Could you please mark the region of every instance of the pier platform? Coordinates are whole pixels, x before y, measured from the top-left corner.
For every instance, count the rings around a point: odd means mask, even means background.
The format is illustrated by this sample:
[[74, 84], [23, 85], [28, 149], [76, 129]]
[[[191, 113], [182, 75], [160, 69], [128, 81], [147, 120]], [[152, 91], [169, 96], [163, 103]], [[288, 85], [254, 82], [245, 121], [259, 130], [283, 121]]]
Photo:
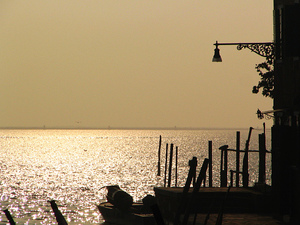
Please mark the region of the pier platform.
[[[273, 218], [272, 215], [266, 214], [245, 213], [224, 213], [223, 216], [222, 225], [281, 225], [285, 223], [280, 222], [280, 221]], [[207, 225], [215, 225], [217, 220], [218, 214], [211, 214], [210, 213], [208, 221], [207, 219]], [[207, 214], [197, 214], [196, 225], [203, 225], [206, 218]], [[195, 215], [191, 215], [190, 220], [191, 221], [193, 221], [193, 216]]]
[[[271, 215], [272, 209], [272, 201], [271, 196], [268, 192], [263, 193], [253, 188], [232, 187], [228, 194], [223, 208], [224, 224], [280, 224], [279, 221], [273, 219]], [[194, 198], [195, 199], [191, 214], [197, 214], [197, 217], [204, 217], [200, 220], [204, 220], [208, 213], [210, 214], [210, 221], [215, 221], [224, 201], [228, 188], [226, 187], [201, 187], [199, 191]], [[180, 205], [181, 204], [189, 204], [192, 194], [193, 188], [190, 189], [187, 195], [185, 203], [182, 199], [183, 187], [173, 187], [169, 188], [165, 187], [155, 187], [154, 190], [158, 205], [164, 218], [168, 221], [173, 221]], [[178, 213], [184, 214], [184, 211]]]

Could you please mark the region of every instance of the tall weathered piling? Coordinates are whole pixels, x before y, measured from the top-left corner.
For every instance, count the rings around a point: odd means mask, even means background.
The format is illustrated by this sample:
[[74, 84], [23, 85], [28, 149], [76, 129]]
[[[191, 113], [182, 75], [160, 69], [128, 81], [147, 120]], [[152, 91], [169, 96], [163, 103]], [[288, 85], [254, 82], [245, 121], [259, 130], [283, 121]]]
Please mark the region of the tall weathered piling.
[[164, 187], [166, 187], [166, 182], [167, 176], [166, 178], [167, 174], [167, 167], [168, 161], [167, 163], [168, 153], [168, 142], [166, 145], [166, 151], [165, 162], [165, 166], [164, 181]]
[[170, 152], [169, 167], [168, 182], [168, 187], [171, 187], [171, 183], [172, 171], [173, 152], [173, 143], [171, 143], [170, 148]]
[[175, 187], [177, 187], [178, 177], [178, 146], [176, 146], [176, 151], [175, 166]]
[[208, 144], [208, 150], [209, 166], [209, 172], [208, 170], [209, 174], [209, 187], [212, 187], [213, 186], [212, 171], [212, 141], [209, 141]]
[[264, 184], [266, 179], [266, 165], [265, 167], [266, 161], [266, 149], [265, 138], [265, 134], [263, 133], [261, 134], [259, 134], [259, 177], [258, 181], [260, 184]]
[[158, 167], [157, 176], [160, 176], [161, 175], [160, 170], [160, 164], [161, 158], [160, 160], [161, 152], [161, 144], [162, 138], [160, 134], [159, 142], [158, 155]]
[[236, 133], [236, 187], [239, 187], [239, 178], [240, 162], [240, 133], [238, 130]]
[[243, 187], [248, 187], [249, 183], [249, 179], [248, 166], [249, 168], [248, 164], [248, 160], [249, 148], [251, 135], [253, 128], [254, 127], [250, 127], [249, 129], [248, 138], [246, 142], [245, 151], [243, 161]]
[[224, 145], [219, 148], [221, 151], [221, 160], [220, 169], [221, 187], [227, 187], [227, 181], [228, 165], [228, 145]]

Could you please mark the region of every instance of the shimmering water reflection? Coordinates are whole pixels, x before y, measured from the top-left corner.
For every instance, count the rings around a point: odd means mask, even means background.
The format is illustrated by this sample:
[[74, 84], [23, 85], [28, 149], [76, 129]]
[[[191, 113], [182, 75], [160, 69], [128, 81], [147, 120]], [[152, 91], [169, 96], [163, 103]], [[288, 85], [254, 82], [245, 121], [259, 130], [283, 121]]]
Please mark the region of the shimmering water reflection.
[[[163, 185], [163, 177], [157, 177], [157, 158], [159, 135], [162, 135], [162, 143], [161, 168], [164, 172], [165, 148], [166, 143], [172, 143], [179, 148], [178, 177], [179, 187], [184, 185], [188, 170], [188, 160], [195, 156], [200, 160], [199, 166], [207, 155], [208, 140], [213, 140], [214, 176], [214, 185], [219, 186], [219, 167], [220, 156], [219, 147], [226, 144], [231, 148], [235, 148], [235, 130], [0, 130], [1, 202], [1, 210], [8, 208], [18, 224], [52, 224], [56, 222], [48, 201], [53, 199], [57, 201], [59, 207], [69, 224], [98, 224], [103, 222], [102, 218], [95, 206], [105, 198], [104, 186], [117, 184], [132, 195], [136, 201], [148, 194], [153, 194], [153, 187]], [[252, 152], [249, 157], [250, 185], [257, 181], [258, 165], [258, 154]], [[253, 130], [250, 149], [258, 149], [258, 135], [262, 130]], [[245, 146], [248, 130], [241, 130], [241, 150]], [[229, 153], [229, 169], [235, 169], [235, 155]], [[270, 153], [267, 158], [267, 179], [270, 184]], [[1, 212], [0, 219], [4, 225], [6, 220], [5, 215]], [[268, 131], [267, 140], [267, 148], [270, 149], [270, 135]]]

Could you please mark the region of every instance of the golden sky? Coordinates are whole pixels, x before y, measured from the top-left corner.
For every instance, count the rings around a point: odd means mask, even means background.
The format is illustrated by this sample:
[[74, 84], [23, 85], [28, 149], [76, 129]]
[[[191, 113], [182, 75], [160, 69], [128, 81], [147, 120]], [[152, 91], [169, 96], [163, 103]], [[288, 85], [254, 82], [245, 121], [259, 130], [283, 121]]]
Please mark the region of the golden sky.
[[234, 128], [261, 127], [264, 121], [271, 127], [272, 121], [258, 120], [255, 114], [258, 108], [262, 110], [272, 110], [272, 100], [264, 97], [260, 93], [256, 95], [252, 94], [252, 87], [260, 80], [254, 65], [266, 60], [247, 49], [238, 51], [235, 46], [220, 46], [223, 63], [213, 63], [212, 59], [215, 41], [224, 42], [266, 42], [273, 41], [273, 1], [259, 0], [229, 0], [192, 1], [172, 0], [49, 0], [0, 0], [0, 7], [0, 127], [36, 126], [57, 127], [185, 127]]

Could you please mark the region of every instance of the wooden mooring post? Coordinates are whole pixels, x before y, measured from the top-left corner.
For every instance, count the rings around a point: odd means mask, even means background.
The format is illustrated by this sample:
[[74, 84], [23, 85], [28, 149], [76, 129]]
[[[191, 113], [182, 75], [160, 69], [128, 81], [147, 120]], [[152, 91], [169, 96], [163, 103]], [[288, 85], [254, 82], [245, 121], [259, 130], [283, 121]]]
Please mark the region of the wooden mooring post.
[[248, 166], [249, 168], [248, 164], [248, 160], [249, 148], [251, 135], [253, 128], [254, 127], [250, 127], [249, 129], [248, 138], [246, 142], [245, 151], [243, 161], [243, 187], [248, 187], [249, 185], [249, 179]]
[[209, 141], [208, 144], [208, 151], [209, 167], [209, 172], [208, 170], [209, 176], [209, 187], [213, 187], [212, 171], [212, 141]]
[[171, 143], [170, 148], [170, 152], [169, 167], [168, 182], [168, 187], [171, 187], [171, 183], [172, 171], [173, 152], [173, 145], [174, 147], [173, 143]]
[[167, 167], [168, 161], [167, 163], [168, 153], [168, 143], [166, 143], [166, 151], [165, 162], [165, 166], [164, 181], [164, 187], [166, 187], [167, 172]]
[[227, 181], [228, 165], [228, 145], [224, 145], [219, 148], [221, 151], [221, 158], [220, 171], [221, 187], [227, 187]]
[[266, 178], [266, 151], [265, 134], [263, 133], [261, 134], [259, 134], [259, 176], [258, 183], [263, 184], [265, 184]]
[[161, 158], [160, 160], [161, 152], [161, 144], [162, 138], [160, 134], [159, 142], [158, 157], [158, 166], [157, 164], [158, 167], [157, 176], [160, 176], [161, 175], [160, 166], [161, 168], [160, 164]]
[[175, 164], [175, 187], [177, 187], [178, 175], [178, 146], [176, 146], [176, 151], [175, 155], [176, 153]]
[[236, 187], [239, 187], [239, 179], [240, 163], [240, 133], [238, 130], [236, 133]]
[[189, 161], [189, 165], [192, 169], [193, 167], [192, 174], [193, 187], [195, 186], [196, 178], [196, 173], [197, 161], [197, 157], [193, 157], [193, 159]]
[[230, 170], [230, 185], [233, 186], [233, 176], [235, 173], [236, 177], [236, 181], [235, 179], [236, 185], [236, 187], [239, 187], [240, 179], [240, 174], [244, 174], [241, 172], [240, 171], [240, 151], [241, 153], [240, 146], [240, 131], [237, 131], [236, 134], [236, 149], [227, 149], [227, 151], [235, 151], [236, 153], [236, 169], [234, 170]]

